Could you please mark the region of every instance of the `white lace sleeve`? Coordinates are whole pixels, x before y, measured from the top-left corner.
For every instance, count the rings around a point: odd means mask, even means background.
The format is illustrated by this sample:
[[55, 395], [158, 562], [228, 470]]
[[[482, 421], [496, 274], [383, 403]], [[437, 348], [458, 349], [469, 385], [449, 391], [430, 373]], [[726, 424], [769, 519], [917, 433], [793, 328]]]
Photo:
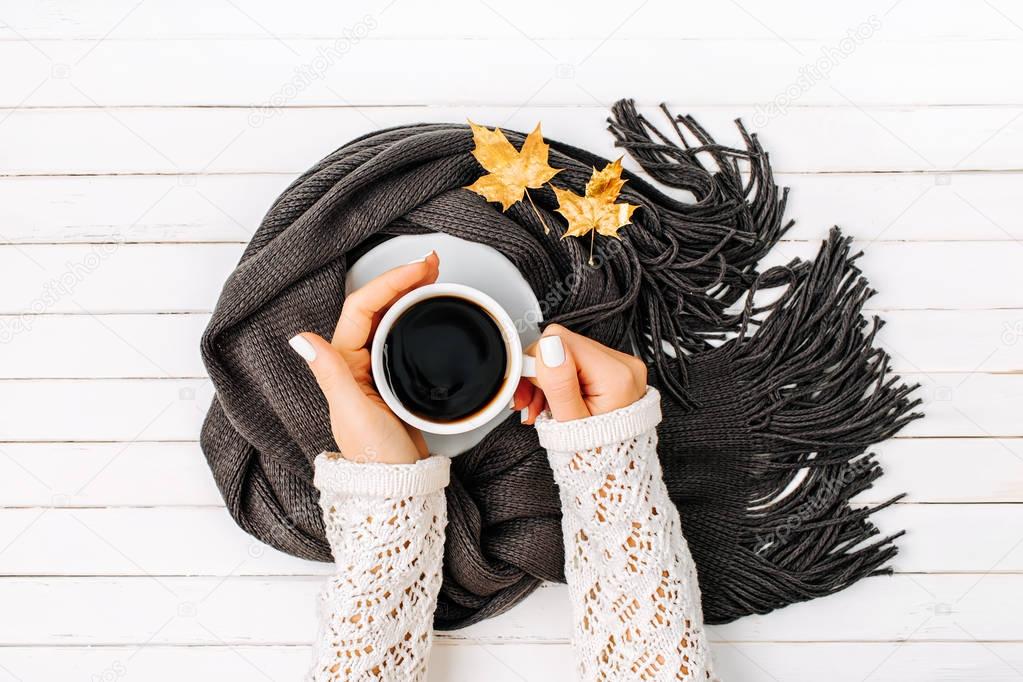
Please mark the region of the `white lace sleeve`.
[[425, 679], [438, 591], [441, 583], [446, 507], [444, 489], [449, 479], [449, 459], [434, 456], [412, 465], [366, 464], [349, 462], [335, 455], [321, 454], [315, 462], [315, 484], [321, 493], [320, 504], [337, 571], [326, 583], [320, 598], [320, 623], [309, 679], [317, 681], [416, 681]]
[[678, 512], [668, 497], [656, 452], [657, 436], [655, 428], [661, 417], [658, 391], [649, 387], [644, 397], [631, 406], [597, 417], [560, 423], [545, 414], [536, 422], [541, 445], [547, 449], [562, 499], [567, 581], [572, 602], [575, 650], [580, 680], [713, 680], [703, 625], [700, 596], [695, 567], [681, 530]]

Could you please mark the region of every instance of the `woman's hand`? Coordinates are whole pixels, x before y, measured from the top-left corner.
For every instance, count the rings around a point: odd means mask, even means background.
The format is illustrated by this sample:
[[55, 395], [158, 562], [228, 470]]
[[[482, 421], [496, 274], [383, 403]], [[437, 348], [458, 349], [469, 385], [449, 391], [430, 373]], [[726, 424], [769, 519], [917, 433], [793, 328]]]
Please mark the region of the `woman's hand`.
[[630, 405], [643, 397], [646, 389], [647, 372], [645, 364], [638, 358], [609, 348], [591, 339], [574, 333], [559, 325], [550, 325], [544, 331], [542, 337], [536, 346], [537, 368], [536, 386], [526, 381], [521, 382], [515, 394], [515, 408], [522, 410], [522, 423], [533, 424], [546, 404], [557, 421], [568, 421], [603, 414]]
[[411, 464], [429, 455], [422, 433], [394, 415], [377, 392], [373, 382], [369, 347], [380, 318], [395, 301], [413, 289], [436, 282], [440, 258], [432, 251], [424, 258], [384, 273], [347, 297], [330, 344], [316, 334], [306, 332], [293, 337], [289, 342], [293, 349], [307, 361], [329, 405], [332, 432], [344, 458], [351, 461]]

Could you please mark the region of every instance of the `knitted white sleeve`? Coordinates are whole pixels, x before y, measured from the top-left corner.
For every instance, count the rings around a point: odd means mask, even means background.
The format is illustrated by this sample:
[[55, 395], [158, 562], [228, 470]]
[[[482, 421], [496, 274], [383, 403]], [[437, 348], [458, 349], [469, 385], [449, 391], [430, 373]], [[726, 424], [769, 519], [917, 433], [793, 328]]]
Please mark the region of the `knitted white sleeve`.
[[321, 591], [319, 627], [309, 679], [316, 681], [416, 681], [425, 679], [432, 634], [433, 617], [441, 581], [446, 509], [444, 489], [449, 480], [449, 458], [433, 456], [411, 465], [356, 463], [325, 453], [316, 458], [314, 482], [319, 491], [326, 532], [336, 563], [336, 572]]
[[567, 580], [572, 603], [575, 654], [580, 680], [713, 680], [703, 625], [701, 602], [695, 567], [681, 529], [678, 512], [668, 497], [656, 451], [657, 437], [655, 428], [661, 417], [658, 391], [649, 387], [644, 397], [632, 405], [604, 415], [559, 424], [546, 413], [536, 421], [540, 442], [547, 450], [562, 500]]

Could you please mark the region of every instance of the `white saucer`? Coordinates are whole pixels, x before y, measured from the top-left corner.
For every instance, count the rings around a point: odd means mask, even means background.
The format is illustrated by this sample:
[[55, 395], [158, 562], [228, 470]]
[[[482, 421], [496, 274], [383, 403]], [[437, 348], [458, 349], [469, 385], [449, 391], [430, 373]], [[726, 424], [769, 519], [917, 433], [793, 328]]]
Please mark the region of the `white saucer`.
[[[395, 237], [368, 251], [349, 268], [346, 279], [346, 292], [350, 293], [385, 271], [424, 256], [432, 250], [436, 251], [440, 259], [439, 282], [458, 283], [476, 288], [494, 298], [516, 322], [523, 348], [533, 343], [539, 338], [538, 322], [542, 319], [539, 303], [531, 288], [516, 267], [494, 248], [448, 235], [434, 233], [426, 235], [409, 235]], [[424, 434], [432, 454], [454, 456], [470, 449], [508, 417], [509, 413], [502, 413], [483, 426], [465, 433], [452, 435]]]

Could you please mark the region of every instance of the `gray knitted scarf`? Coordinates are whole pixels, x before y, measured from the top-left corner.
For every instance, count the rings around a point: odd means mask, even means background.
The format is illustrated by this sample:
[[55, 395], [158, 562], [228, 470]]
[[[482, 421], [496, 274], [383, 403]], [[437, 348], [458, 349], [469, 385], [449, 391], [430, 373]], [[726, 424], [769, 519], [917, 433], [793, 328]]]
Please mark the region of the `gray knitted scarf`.
[[[691, 118], [667, 115], [671, 138], [639, 115], [631, 100], [616, 103], [608, 126], [617, 143], [660, 185], [690, 191], [691, 201], [672, 199], [641, 178], [631, 174], [619, 200], [640, 206], [619, 242], [604, 239], [593, 266], [587, 264], [589, 243], [547, 234], [530, 207], [518, 204], [505, 213], [463, 188], [481, 176], [467, 125], [417, 124], [377, 131], [342, 146], [297, 179], [273, 204], [226, 283], [202, 340], [202, 354], [217, 393], [202, 430], [201, 444], [228, 509], [241, 528], [276, 548], [307, 559], [331, 561], [313, 481], [313, 458], [321, 451], [334, 449], [326, 403], [302, 361], [287, 348], [287, 338], [305, 329], [330, 337], [343, 304], [346, 267], [369, 248], [398, 234], [444, 233], [491, 245], [518, 267], [542, 303], [547, 317], [615, 348], [639, 350], [663, 396], [659, 452], [666, 480], [699, 571], [706, 620], [716, 624], [839, 591], [865, 576], [882, 573], [896, 550], [892, 536], [879, 539], [868, 509], [855, 509], [848, 500], [871, 486], [882, 470], [867, 449], [916, 417], [910, 388], [889, 373], [888, 356], [872, 343], [880, 322], [864, 320], [861, 308], [872, 292], [855, 266], [848, 239], [833, 230], [814, 259], [758, 271], [758, 262], [791, 225], [783, 219], [786, 196], [774, 183], [766, 152], [738, 123], [745, 148], [722, 147]], [[564, 581], [558, 493], [533, 429], [510, 418], [475, 447], [453, 460], [443, 582], [436, 618], [437, 628], [458, 628], [505, 611], [545, 581]], [[551, 165], [563, 169], [556, 182], [581, 194], [592, 169], [607, 161], [581, 149], [551, 141]], [[548, 225], [563, 226], [549, 188], [532, 192]], [[753, 294], [774, 287], [769, 304], [754, 306]], [[517, 147], [525, 137], [507, 133]]]

